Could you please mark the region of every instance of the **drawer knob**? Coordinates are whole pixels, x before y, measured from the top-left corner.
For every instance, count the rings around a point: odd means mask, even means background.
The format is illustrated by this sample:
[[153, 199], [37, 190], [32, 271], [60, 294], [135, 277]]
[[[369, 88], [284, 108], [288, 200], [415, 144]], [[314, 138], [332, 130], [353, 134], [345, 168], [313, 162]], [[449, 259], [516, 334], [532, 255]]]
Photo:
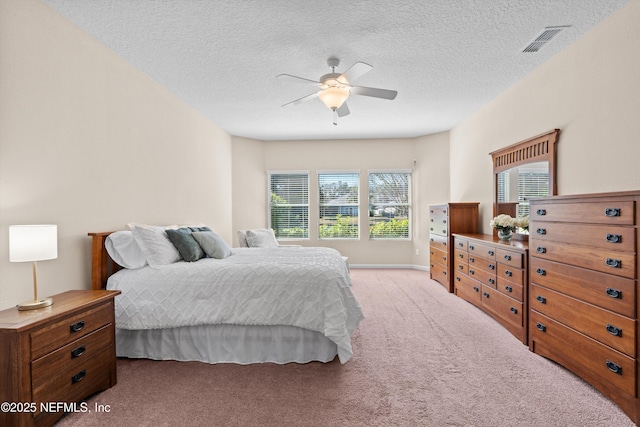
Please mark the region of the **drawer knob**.
[[495, 270], [495, 265], [491, 264], [488, 265], [488, 266], [490, 270]]
[[447, 232], [447, 230], [445, 229], [443, 229], [441, 230], [443, 234], [446, 234]]
[[511, 255], [506, 254], [505, 256], [504, 254], [504, 259], [508, 261], [510, 261], [512, 259]]
[[81, 346], [71, 351], [71, 354], [72, 358], [76, 358], [81, 356], [85, 353], [86, 349], [86, 346], [84, 345]]
[[621, 235], [615, 234], [607, 234], [606, 237], [606, 241], [610, 243], [621, 243], [622, 237]]
[[84, 328], [85, 324], [85, 322], [84, 321], [80, 321], [70, 325], [70, 332], [73, 333], [78, 332]]
[[476, 286], [474, 286], [473, 289], [475, 292], [479, 292], [479, 288]]
[[613, 268], [622, 268], [622, 262], [623, 261], [610, 258], [607, 258], [605, 262], [606, 265]]
[[462, 254], [457, 255], [460, 257], [458, 258], [464, 258], [464, 255]]
[[536, 298], [537, 301], [543, 304], [546, 304], [546, 298], [542, 296], [538, 295]]
[[547, 251], [546, 247], [537, 247], [536, 252], [541, 254], [545, 254]]
[[619, 217], [621, 214], [621, 209], [619, 208], [606, 208], [604, 214], [608, 217]]
[[607, 324], [606, 327], [607, 332], [614, 336], [621, 337], [622, 335], [622, 330], [619, 328], [613, 325], [609, 324]]
[[458, 276], [456, 276], [456, 281], [460, 282], [461, 280], [462, 279]]
[[508, 285], [506, 287], [505, 285], [505, 290], [508, 292], [512, 292], [512, 287]]
[[83, 380], [86, 376], [86, 370], [83, 369], [83, 370], [72, 376], [71, 381], [72, 379], [72, 384], [74, 384], [79, 382]]
[[542, 228], [538, 228], [537, 230], [536, 228], [536, 233], [539, 235], [546, 235], [546, 229]]
[[509, 277], [512, 277], [513, 273], [509, 270], [505, 270], [505, 275]]
[[616, 374], [622, 375], [622, 367], [619, 365], [609, 360], [607, 360], [606, 363], [607, 368], [612, 372]]
[[486, 292], [484, 292], [483, 295], [485, 298], [489, 298], [490, 296], [490, 294]]
[[469, 257], [469, 261], [471, 262], [475, 262], [475, 258], [473, 257]]
[[495, 280], [493, 278], [489, 278], [488, 280], [490, 284], [495, 284]]
[[543, 276], [547, 275], [546, 274], [546, 270], [541, 268], [537, 268], [536, 271], [537, 274]]
[[515, 307], [511, 307], [510, 310], [513, 314], [517, 314], [518, 312], [518, 311]]
[[460, 247], [463, 247], [464, 246], [463, 243], [459, 242], [461, 243], [458, 243], [459, 248]]
[[469, 270], [469, 274], [472, 275], [476, 274], [475, 273], [475, 271], [473, 270]]
[[469, 249], [472, 250], [474, 250], [474, 246], [473, 245], [469, 245]]
[[461, 264], [457, 267], [459, 267], [459, 269], [464, 270], [464, 265]]
[[536, 327], [539, 331], [544, 332], [546, 332], [546, 326], [539, 322], [537, 322]]
[[444, 271], [441, 273], [446, 276], [448, 274], [446, 273], [448, 272]]
[[607, 288], [606, 291], [607, 295], [613, 298], [620, 299], [622, 298], [622, 291], [612, 288]]
[[489, 249], [488, 253], [490, 256], [494, 256], [494, 251], [490, 250]]
[[536, 209], [536, 214], [541, 216], [545, 216], [546, 214], [546, 210], [544, 209], [538, 209], [537, 211]]

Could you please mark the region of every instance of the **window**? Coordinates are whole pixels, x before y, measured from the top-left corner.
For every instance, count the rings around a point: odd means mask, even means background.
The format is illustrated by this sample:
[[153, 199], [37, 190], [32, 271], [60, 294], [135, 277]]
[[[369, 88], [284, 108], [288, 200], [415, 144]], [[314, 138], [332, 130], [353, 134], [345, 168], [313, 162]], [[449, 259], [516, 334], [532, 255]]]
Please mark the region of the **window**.
[[345, 173], [318, 173], [319, 203], [319, 238], [346, 238], [357, 239], [359, 235], [359, 172], [347, 172]]
[[410, 198], [411, 188], [411, 171], [394, 171], [390, 172], [369, 172], [369, 239], [408, 239], [410, 235], [411, 202]]
[[524, 167], [518, 167], [518, 208], [517, 217], [529, 216], [529, 198], [544, 197], [549, 196], [549, 175], [546, 166], [542, 168], [529, 168], [525, 165]]
[[308, 172], [291, 172], [283, 173], [269, 172], [269, 222], [277, 238], [291, 238], [293, 239], [309, 237], [309, 195], [308, 197], [309, 179]]

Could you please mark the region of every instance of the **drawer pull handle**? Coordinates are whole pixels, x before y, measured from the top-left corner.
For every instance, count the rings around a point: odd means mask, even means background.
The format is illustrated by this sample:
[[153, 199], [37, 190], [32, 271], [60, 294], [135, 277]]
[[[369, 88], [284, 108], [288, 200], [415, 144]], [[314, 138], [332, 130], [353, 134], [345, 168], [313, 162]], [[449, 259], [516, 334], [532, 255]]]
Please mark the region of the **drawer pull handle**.
[[546, 215], [546, 210], [544, 209], [538, 209], [536, 212], [537, 215], [544, 216]]
[[607, 234], [606, 237], [606, 241], [610, 243], [621, 243], [622, 237], [621, 235], [615, 234]]
[[607, 332], [614, 336], [621, 337], [622, 335], [622, 331], [621, 329], [610, 324], [607, 324], [606, 327]]
[[448, 220], [444, 219], [441, 221], [445, 224], [448, 222], [446, 221]]
[[541, 268], [537, 268], [536, 271], [537, 274], [542, 276], [546, 276], [546, 270]]
[[447, 210], [445, 209], [443, 209], [443, 213], [446, 214], [447, 212]]
[[607, 288], [606, 291], [607, 295], [613, 298], [620, 299], [622, 298], [622, 291], [612, 288]]
[[621, 212], [620, 208], [606, 208], [605, 211], [605, 216], [610, 217], [619, 217], [621, 214]]
[[475, 292], [479, 292], [479, 288], [476, 286], [474, 286], [473, 289]]
[[429, 241], [434, 242], [434, 239], [432, 238], [429, 239], [431, 240]]
[[77, 322], [77, 323], [70, 325], [70, 332], [73, 333], [78, 332], [84, 328], [86, 322], [82, 321]]
[[472, 275], [476, 274], [475, 273], [475, 271], [473, 270], [469, 270], [469, 274]]
[[460, 282], [461, 280], [459, 276], [456, 276], [456, 281]]
[[86, 376], [86, 370], [83, 369], [83, 370], [76, 374], [72, 376], [71, 381], [72, 379], [72, 384], [78, 383], [79, 382], [83, 380]]
[[445, 229], [440, 230], [442, 231], [442, 233], [446, 235], [447, 234], [447, 230]]
[[515, 307], [511, 307], [510, 310], [513, 314], [517, 314], [518, 312], [518, 311]]
[[458, 245], [459, 247], [463, 247], [464, 246], [462, 242], [459, 242]]
[[494, 256], [494, 251], [490, 250], [488, 251], [488, 255], [493, 256]]
[[546, 229], [542, 228], [538, 228], [537, 230], [536, 228], [536, 233], [539, 235], [546, 235]]
[[614, 268], [620, 268], [622, 267], [622, 263], [621, 260], [611, 259], [613, 258], [607, 258], [605, 262], [607, 266]]
[[463, 270], [464, 269], [464, 265], [460, 264], [459, 267], [459, 269]]
[[512, 287], [507, 285], [506, 287], [505, 285], [505, 290], [508, 292], [512, 292]]
[[446, 276], [448, 274], [446, 273], [448, 272], [444, 271], [441, 273]]
[[607, 368], [612, 372], [616, 374], [622, 375], [622, 367], [619, 365], [609, 360], [607, 360], [606, 363]]
[[474, 246], [473, 245], [469, 245], [469, 249], [472, 250], [474, 250]]
[[85, 353], [86, 349], [86, 346], [84, 345], [81, 346], [71, 351], [71, 354], [72, 358], [76, 358], [81, 356]]
[[442, 258], [445, 262], [447, 260], [446, 256], [443, 256]]
[[546, 326], [541, 323], [537, 322], [536, 327], [539, 331], [544, 332], [546, 332]]
[[508, 261], [510, 261], [512, 259], [511, 255], [506, 254], [505, 256], [504, 254], [504, 259]]
[[542, 254], [546, 253], [547, 252], [546, 247], [537, 247], [536, 252]]
[[490, 296], [490, 294], [486, 292], [484, 292], [483, 295], [485, 298], [489, 298]]
[[471, 257], [469, 259], [470, 262], [475, 262], [475, 258]]
[[505, 270], [505, 275], [511, 277], [512, 277], [513, 273], [509, 270]]
[[488, 265], [489, 269], [494, 270], [495, 270], [495, 265], [491, 264]]
[[462, 254], [457, 255], [460, 257], [458, 258], [464, 258], [464, 255]]
[[490, 284], [495, 284], [495, 280], [493, 278], [489, 278], [488, 280]]
[[544, 304], [546, 304], [546, 298], [542, 296], [540, 296], [540, 295], [536, 297], [536, 300], [541, 303]]

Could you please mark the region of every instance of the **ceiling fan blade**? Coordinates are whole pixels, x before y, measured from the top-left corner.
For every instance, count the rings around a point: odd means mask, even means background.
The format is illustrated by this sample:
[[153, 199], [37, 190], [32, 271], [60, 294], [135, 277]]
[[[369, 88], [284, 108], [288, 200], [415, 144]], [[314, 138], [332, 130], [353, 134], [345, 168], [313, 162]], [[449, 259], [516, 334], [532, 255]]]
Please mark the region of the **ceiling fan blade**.
[[340, 107], [336, 110], [338, 117], [343, 117], [349, 115], [350, 113], [349, 109], [346, 102], [344, 102], [341, 107]]
[[354, 81], [374, 68], [372, 66], [363, 62], [357, 62], [339, 76], [337, 80], [343, 83], [349, 83]]
[[391, 100], [395, 99], [397, 95], [397, 91], [393, 90], [382, 89], [357, 86], [352, 86], [350, 90], [351, 94], [380, 98], [384, 99]]
[[298, 105], [302, 103], [313, 99], [318, 97], [319, 92], [315, 92], [313, 93], [282, 105], [282, 107], [284, 107], [290, 105]]
[[277, 78], [290, 81], [294, 81], [300, 83], [304, 82], [307, 83], [311, 83], [319, 86], [321, 83], [317, 81], [305, 78], [292, 75], [288, 74], [281, 74], [275, 77]]

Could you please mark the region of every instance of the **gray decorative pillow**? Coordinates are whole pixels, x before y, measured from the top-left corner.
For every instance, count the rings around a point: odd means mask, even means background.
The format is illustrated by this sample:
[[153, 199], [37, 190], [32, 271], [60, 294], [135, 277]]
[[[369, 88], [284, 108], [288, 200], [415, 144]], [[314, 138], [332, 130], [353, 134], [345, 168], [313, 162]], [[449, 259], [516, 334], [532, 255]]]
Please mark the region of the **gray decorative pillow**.
[[217, 234], [211, 231], [199, 231], [191, 233], [193, 237], [208, 256], [217, 259], [222, 259], [231, 255], [231, 249], [227, 243]]
[[248, 247], [257, 248], [270, 248], [279, 246], [275, 237], [273, 229], [260, 229], [256, 230], [247, 230], [246, 235], [246, 239]]
[[249, 247], [247, 246], [246, 235], [246, 231], [248, 230], [240, 230], [236, 233], [238, 234], [239, 247]]
[[165, 230], [168, 237], [171, 242], [176, 248], [183, 259], [188, 262], [194, 262], [204, 257], [204, 252], [198, 243], [194, 238], [190, 229], [185, 227], [186, 228], [170, 229]]

